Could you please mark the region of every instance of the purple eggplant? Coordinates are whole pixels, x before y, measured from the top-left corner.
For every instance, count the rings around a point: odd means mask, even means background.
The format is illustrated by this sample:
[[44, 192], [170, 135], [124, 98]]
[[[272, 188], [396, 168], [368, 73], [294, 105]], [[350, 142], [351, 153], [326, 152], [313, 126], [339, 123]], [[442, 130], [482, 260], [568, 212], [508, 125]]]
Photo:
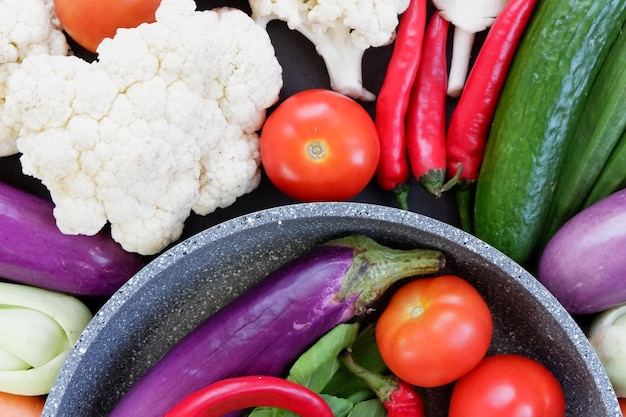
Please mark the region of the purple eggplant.
[[609, 196], [578, 213], [559, 229], [546, 246], [541, 257], [538, 270], [538, 279], [561, 303], [572, 314], [581, 314], [596, 313], [626, 302], [626, 189]]
[[145, 264], [139, 256], [127, 252], [107, 234], [103, 232], [93, 236], [63, 234], [58, 228], [53, 213], [53, 204], [49, 201], [0, 182], [0, 277], [23, 284], [75, 295], [111, 295]]
[[229, 377], [256, 374], [281, 376], [302, 352], [324, 334], [337, 325], [367, 312], [369, 307], [392, 284], [407, 277], [437, 273], [443, 268], [445, 261], [441, 251], [425, 249], [404, 250], [388, 248], [360, 234], [334, 240], [319, 246], [274, 271], [249, 290], [203, 322], [177, 344], [141, 378], [135, 383], [114, 409], [110, 417], [160, 417], [187, 395], [213, 382]]

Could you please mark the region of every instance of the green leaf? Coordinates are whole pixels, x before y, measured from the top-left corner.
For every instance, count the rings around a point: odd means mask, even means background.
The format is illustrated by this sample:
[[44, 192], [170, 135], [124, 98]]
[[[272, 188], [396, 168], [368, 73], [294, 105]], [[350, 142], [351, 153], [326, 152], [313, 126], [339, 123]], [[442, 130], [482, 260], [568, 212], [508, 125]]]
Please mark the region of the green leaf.
[[377, 399], [373, 399], [371, 400], [363, 401], [356, 404], [354, 406], [348, 417], [387, 417], [387, 412], [381, 402]]
[[347, 417], [351, 412], [354, 406], [354, 404], [350, 401], [342, 398], [321, 394], [322, 398], [327, 402], [332, 410], [335, 417]]
[[[359, 364], [372, 371], [379, 373], [384, 373], [387, 369], [379, 353], [375, 338], [375, 329], [373, 324], [361, 330], [352, 346], [352, 355]], [[367, 386], [364, 382], [357, 378], [349, 371], [345, 367], [341, 366], [326, 385], [321, 392], [327, 394], [343, 398], [351, 398], [354, 394], [363, 391], [369, 391], [371, 395], [368, 398], [375, 398], [374, 394]], [[362, 399], [364, 397], [355, 397]]]
[[352, 324], [340, 324], [331, 330], [299, 357], [290, 370], [287, 379], [305, 386], [314, 391], [319, 393], [333, 376], [340, 366], [337, 357], [342, 350], [353, 345], [357, 337], [359, 325], [356, 323]]

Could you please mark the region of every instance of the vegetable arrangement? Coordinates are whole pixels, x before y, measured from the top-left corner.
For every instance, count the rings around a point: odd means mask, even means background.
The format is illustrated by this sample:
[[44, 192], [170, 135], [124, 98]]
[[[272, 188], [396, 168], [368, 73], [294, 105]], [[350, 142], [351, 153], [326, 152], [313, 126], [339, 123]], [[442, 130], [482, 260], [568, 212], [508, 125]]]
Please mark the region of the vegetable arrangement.
[[509, 73], [494, 117], [476, 190], [474, 226], [477, 236], [501, 250], [521, 264], [533, 263], [549, 215], [555, 187], [559, 182], [566, 151], [572, 145], [570, 136], [578, 127], [577, 123], [584, 108], [585, 100], [626, 17], [626, 3], [622, 0], [574, 1], [540, 2], [519, 47]]
[[445, 152], [448, 172], [458, 178], [457, 197], [458, 208], [462, 228], [469, 232], [473, 231], [473, 218], [472, 213], [474, 189], [478, 178], [491, 125], [508, 72], [521, 38], [535, 9], [536, 0], [509, 0], [495, 20], [485, 39], [467, 79], [450, 119], [445, 139]]
[[[282, 82], [282, 72], [268, 34], [241, 10], [225, 8], [197, 12], [194, 1], [163, 0], [156, 12], [156, 22], [118, 31], [115, 37], [105, 39], [98, 47], [98, 59], [91, 64], [75, 56], [36, 55], [25, 58], [7, 80], [6, 99], [0, 125], [20, 126], [17, 142], [23, 172], [39, 179], [47, 188], [55, 205], [54, 215], [60, 230], [67, 234], [95, 234], [109, 223], [112, 237], [126, 250], [144, 255], [156, 254], [180, 237], [185, 221], [192, 212], [206, 214], [233, 203], [236, 198], [256, 188], [260, 180], [258, 141], [257, 131], [264, 121], [266, 109], [277, 101]], [[231, 36], [235, 27], [239, 36]]]
[[[623, 239], [620, 192], [593, 206], [626, 185], [625, 38], [626, 3], [622, 0], [543, 2], [512, 0], [487, 4], [494, 9], [480, 27], [469, 29], [451, 13], [458, 6], [439, 1], [427, 27], [427, 3], [422, 0], [372, 0], [357, 8], [326, 1], [315, 2], [250, 0], [252, 19], [235, 9], [195, 12], [192, 1], [141, 2], [148, 10], [121, 13], [138, 20], [122, 24], [114, 13], [107, 13], [108, 31], [97, 33], [92, 17], [77, 17], [78, 6], [66, 1], [8, 0], [0, 4], [0, 35], [0, 155], [20, 154], [24, 173], [40, 179], [49, 190], [55, 206], [0, 187], [0, 237], [11, 240], [11, 248], [33, 242], [14, 230], [45, 232], [53, 244], [36, 259], [0, 257], [0, 277], [72, 294], [110, 295], [143, 264], [110, 241], [101, 228], [110, 223], [112, 236], [126, 251], [154, 255], [178, 238], [189, 213], [206, 214], [228, 205], [260, 184], [260, 163], [282, 192], [304, 201], [352, 199], [370, 180], [377, 159], [376, 179], [382, 189], [394, 192], [404, 208], [410, 172], [435, 197], [457, 185], [462, 225], [524, 265], [532, 266], [546, 243], [537, 276], [573, 314], [598, 312], [622, 302], [620, 257], [606, 265], [602, 277], [566, 259], [588, 259], [589, 250], [604, 254]], [[272, 157], [290, 149], [281, 145], [264, 113], [278, 100], [283, 75], [264, 27], [272, 20], [280, 20], [312, 41], [326, 66], [332, 89], [364, 102], [377, 98], [363, 84], [361, 63], [366, 49], [395, 41], [389, 67], [376, 102], [375, 133], [368, 115], [337, 130], [360, 126], [368, 140], [339, 153], [367, 155], [365, 165], [331, 164], [335, 182], [281, 187], [271, 173]], [[158, 391], [157, 377], [185, 371], [172, 353], [120, 407], [117, 415], [146, 415], [139, 403], [163, 402], [156, 412], [162, 413], [185, 393]], [[484, 315], [473, 355], [464, 353], [465, 368], [432, 382], [414, 381], [392, 363], [385, 347], [381, 352], [395, 374], [391, 389], [408, 395], [419, 416], [419, 397], [412, 397], [405, 380], [427, 387], [455, 380], [469, 368], [479, 369], [491, 335]], [[492, 25], [466, 81], [467, 55], [459, 61], [459, 41], [466, 40], [465, 51], [471, 49], [472, 30], [481, 30]], [[199, 340], [234, 332], [207, 326], [178, 349], [209, 369], [204, 352], [188, 347]], [[487, 398], [489, 391], [473, 380], [453, 396], [450, 416], [463, 415], [453, 398]], [[62, 28], [99, 58], [90, 64], [70, 55]], [[317, 336], [309, 334], [289, 348], [289, 358], [276, 359], [268, 373], [275, 373]], [[456, 26], [450, 78], [446, 77], [446, 48], [449, 21]], [[557, 385], [548, 381], [543, 391], [558, 416], [562, 405]], [[358, 312], [350, 310], [315, 326], [315, 335]], [[445, 92], [459, 97], [447, 129], [445, 117]], [[257, 132], [262, 126], [275, 142], [263, 148]], [[461, 10], [462, 19], [486, 8], [467, 5]], [[355, 415], [370, 404], [366, 400], [349, 406]], [[477, 319], [481, 310], [474, 303], [465, 319]], [[307, 309], [308, 305], [290, 302], [284, 308]], [[537, 392], [522, 392], [519, 398], [537, 398]], [[383, 395], [380, 400], [392, 416], [389, 399]], [[14, 27], [32, 28], [21, 37]], [[195, 382], [196, 389], [218, 374]], [[68, 349], [75, 339], [59, 338]], [[500, 415], [483, 403], [479, 409]], [[271, 113], [278, 116], [287, 99]], [[566, 223], [577, 211], [590, 210]], [[431, 357], [421, 368], [438, 362]], [[32, 254], [31, 247], [17, 251]], [[33, 13], [17, 13], [24, 7]], [[328, 289], [328, 281], [316, 284]]]
[[[377, 176], [378, 184], [385, 190], [393, 192], [400, 207], [406, 208], [407, 188], [410, 172], [432, 194], [438, 197], [461, 181], [462, 189], [471, 188], [477, 179], [489, 128], [507, 72], [517, 46], [535, 7], [535, 0], [492, 1], [471, 3], [435, 2], [442, 10], [436, 10], [425, 27], [427, 9], [424, 2], [416, 0], [403, 15], [386, 75], [376, 105], [376, 121], [381, 142], [381, 155]], [[483, 30], [492, 25], [468, 78], [469, 91], [465, 92], [464, 87], [475, 32]], [[463, 229], [471, 230], [470, 202], [466, 192], [460, 192], [460, 212]], [[447, 29], [449, 21], [456, 22], [452, 65], [448, 75], [447, 62]], [[446, 127], [446, 93], [459, 98], [449, 125]]]
[[[209, 403], [214, 405], [212, 415], [260, 402], [267, 404], [250, 411], [249, 417], [282, 417], [291, 416], [286, 405], [289, 400], [298, 405], [301, 400], [312, 403], [308, 408], [296, 412], [303, 416], [310, 415], [320, 400], [328, 404], [334, 416], [424, 417], [428, 411], [428, 403], [424, 400], [425, 388], [439, 387], [450, 384], [449, 416], [453, 417], [468, 416], [510, 416], [523, 414], [536, 417], [565, 417], [565, 398], [562, 386], [555, 376], [538, 361], [516, 354], [487, 354], [484, 344], [490, 345], [492, 320], [490, 312], [475, 289], [459, 276], [442, 276], [414, 278], [395, 290], [389, 303], [382, 307], [382, 314], [334, 326], [296, 359], [282, 380], [270, 377], [266, 383], [257, 375], [229, 377], [189, 395], [172, 408], [166, 415], [174, 417], [187, 411], [194, 415]], [[431, 358], [435, 355], [445, 356], [445, 361], [411, 361], [402, 372], [414, 381], [407, 381], [393, 371], [393, 364], [385, 354], [391, 344], [398, 345], [391, 350], [414, 349], [413, 357]], [[459, 313], [459, 306], [472, 306], [478, 303], [488, 330], [484, 332], [468, 332], [479, 338], [466, 338], [468, 319]], [[422, 299], [429, 310], [413, 317], [398, 316], [397, 295], [409, 310], [416, 311], [415, 300]], [[379, 334], [380, 328], [405, 326], [416, 321], [420, 327], [402, 335], [385, 334], [383, 340]], [[425, 381], [421, 373], [451, 375], [449, 366], [455, 367], [454, 376], [439, 378], [435, 385], [425, 386], [416, 381]], [[478, 353], [472, 365], [461, 370], [451, 359], [459, 360], [465, 351]], [[442, 301], [433, 303], [423, 296], [421, 287], [434, 288], [442, 294]], [[433, 319], [431, 310], [457, 325], [441, 327], [442, 320]], [[303, 390], [302, 396], [294, 400], [294, 392]], [[462, 353], [452, 353], [451, 347], [458, 349]], [[433, 339], [429, 337], [438, 331], [440, 335]], [[274, 324], [267, 321], [266, 326], [273, 329]], [[223, 387], [233, 388], [230, 392], [224, 392]]]
[[[445, 265], [441, 252], [425, 249], [403, 250], [385, 247], [362, 235], [355, 235], [331, 241], [312, 250], [275, 271], [246, 293], [209, 318], [178, 343], [143, 376], [136, 382], [111, 413], [111, 417], [160, 416], [187, 395], [211, 383], [225, 378], [244, 374], [279, 375], [312, 343], [335, 326], [367, 311], [367, 307], [381, 296], [388, 287], [398, 280], [415, 275], [437, 273]], [[274, 343], [279, 335], [283, 343]]]

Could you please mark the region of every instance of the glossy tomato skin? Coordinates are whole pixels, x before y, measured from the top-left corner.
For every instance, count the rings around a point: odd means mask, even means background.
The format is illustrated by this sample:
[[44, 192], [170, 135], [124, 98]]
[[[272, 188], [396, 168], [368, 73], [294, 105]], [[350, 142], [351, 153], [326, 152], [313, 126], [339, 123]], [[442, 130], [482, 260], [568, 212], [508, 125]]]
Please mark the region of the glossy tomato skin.
[[511, 354], [500, 354], [487, 357], [472, 370], [458, 381], [453, 388], [450, 402], [449, 417], [564, 417], [566, 408], [564, 393], [561, 385], [554, 375], [539, 362], [523, 356]]
[[389, 303], [382, 313], [376, 326], [376, 339], [382, 358], [392, 372], [402, 379], [420, 387], [434, 387], [451, 383], [469, 371], [483, 359], [490, 345], [493, 332], [493, 320], [490, 309], [482, 297], [472, 285], [460, 277], [452, 275], [445, 275], [437, 277], [416, 279], [402, 286], [391, 298]]
[[113, 37], [118, 28], [131, 28], [145, 22], [155, 22], [155, 12], [162, 0], [118, 0], [114, 1], [102, 0], [54, 0], [55, 10], [64, 29], [71, 38], [90, 52], [96, 52], [96, 48], [104, 38]]
[[377, 167], [380, 149], [376, 128], [370, 115], [355, 101], [334, 91], [322, 89], [312, 89], [299, 92], [286, 99], [269, 115], [262, 129], [260, 140], [260, 148], [262, 165], [269, 179], [280, 191], [297, 200], [304, 201], [342, 201], [352, 198], [365, 188], [372, 178]]

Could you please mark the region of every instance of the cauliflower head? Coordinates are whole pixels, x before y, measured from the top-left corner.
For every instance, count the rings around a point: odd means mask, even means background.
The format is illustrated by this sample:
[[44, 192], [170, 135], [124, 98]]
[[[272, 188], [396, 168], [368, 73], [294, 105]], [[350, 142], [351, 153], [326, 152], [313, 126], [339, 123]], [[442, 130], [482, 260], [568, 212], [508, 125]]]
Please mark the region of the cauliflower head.
[[393, 41], [399, 20], [398, 16], [406, 10], [410, 0], [351, 0], [347, 1], [323, 0], [249, 0], [253, 19], [263, 26], [272, 20], [283, 20], [290, 29], [300, 32], [314, 44], [318, 53], [323, 59], [327, 68], [332, 88], [337, 91], [353, 98], [368, 101], [373, 101], [376, 97], [362, 86], [362, 60], [365, 50], [371, 47], [379, 47]]
[[19, 133], [15, 126], [2, 122], [6, 95], [6, 83], [10, 75], [27, 56], [40, 54], [57, 55], [67, 55], [70, 50], [53, 7], [52, 0], [1, 0], [0, 5], [0, 157], [18, 153], [15, 141]]
[[181, 236], [185, 219], [193, 212], [203, 215], [232, 204], [236, 198], [256, 188], [260, 182], [258, 131], [265, 119], [266, 109], [276, 102], [282, 85], [282, 71], [267, 33], [242, 11], [228, 8], [196, 12], [194, 0], [164, 0], [156, 13], [156, 22], [118, 31], [114, 38], [104, 40], [98, 48], [98, 60], [90, 63], [73, 56], [40, 55], [27, 58], [9, 79], [5, 112], [14, 124], [20, 125], [20, 136], [17, 141], [23, 173], [38, 177], [48, 189], [55, 205], [54, 213], [59, 229], [68, 234], [95, 234], [109, 222], [112, 236], [125, 250], [147, 255], [156, 253]]

